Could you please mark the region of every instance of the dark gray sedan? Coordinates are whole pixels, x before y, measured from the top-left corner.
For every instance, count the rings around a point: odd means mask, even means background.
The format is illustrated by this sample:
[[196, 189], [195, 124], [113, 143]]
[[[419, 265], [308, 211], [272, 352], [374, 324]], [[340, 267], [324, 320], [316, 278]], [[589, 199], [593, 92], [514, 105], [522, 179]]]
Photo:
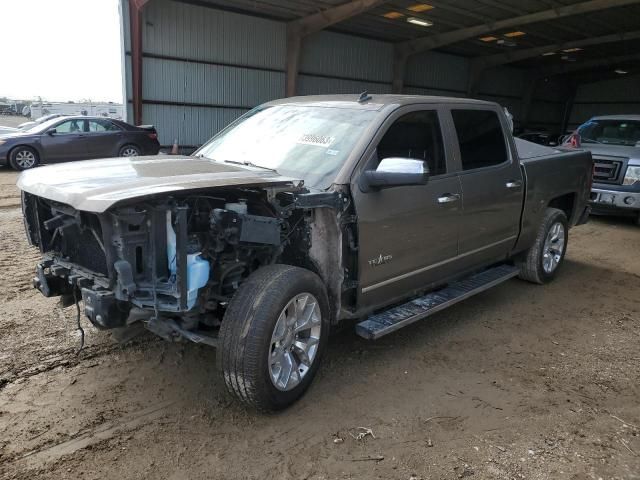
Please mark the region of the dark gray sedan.
[[30, 129], [0, 136], [0, 165], [8, 165], [18, 171], [32, 168], [42, 163], [51, 163], [120, 156], [125, 157], [143, 155], [154, 155], [158, 153], [159, 147], [156, 129], [152, 126], [134, 126], [122, 121], [103, 117], [67, 116], [56, 118], [35, 126]]

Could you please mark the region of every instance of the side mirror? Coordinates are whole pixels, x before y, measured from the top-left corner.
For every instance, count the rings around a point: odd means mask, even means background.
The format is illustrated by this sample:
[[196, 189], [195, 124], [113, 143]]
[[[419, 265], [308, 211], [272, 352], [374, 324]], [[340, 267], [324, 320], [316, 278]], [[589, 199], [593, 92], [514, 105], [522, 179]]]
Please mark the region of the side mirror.
[[363, 172], [360, 181], [360, 187], [363, 192], [401, 186], [427, 185], [429, 175], [429, 171], [425, 162], [421, 160], [391, 157], [383, 159], [375, 170], [367, 170]]
[[46, 131], [46, 134], [51, 135], [53, 135], [57, 133], [57, 130], [55, 128], [51, 128]]

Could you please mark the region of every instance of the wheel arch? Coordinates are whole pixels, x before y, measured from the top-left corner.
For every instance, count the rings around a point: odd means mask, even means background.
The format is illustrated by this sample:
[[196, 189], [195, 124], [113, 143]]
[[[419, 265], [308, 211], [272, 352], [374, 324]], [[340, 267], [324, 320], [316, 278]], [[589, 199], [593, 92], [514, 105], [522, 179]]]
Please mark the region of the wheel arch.
[[38, 158], [38, 160], [42, 161], [45, 157], [41, 148], [35, 145], [25, 144], [27, 143], [21, 143], [10, 148], [8, 152], [8, 158], [10, 158], [11, 154], [17, 149], [21, 147], [24, 148], [28, 148], [32, 150], [37, 154]]
[[567, 218], [569, 225], [570, 226], [574, 224], [574, 219], [576, 200], [576, 192], [571, 192], [556, 197], [550, 200], [547, 206], [549, 208], [555, 208], [564, 212]]
[[125, 140], [119, 145], [117, 153], [119, 155], [121, 151], [125, 148], [129, 146], [134, 147], [138, 150], [140, 154], [143, 154], [143, 150], [141, 146], [137, 143], [128, 139], [126, 140]]

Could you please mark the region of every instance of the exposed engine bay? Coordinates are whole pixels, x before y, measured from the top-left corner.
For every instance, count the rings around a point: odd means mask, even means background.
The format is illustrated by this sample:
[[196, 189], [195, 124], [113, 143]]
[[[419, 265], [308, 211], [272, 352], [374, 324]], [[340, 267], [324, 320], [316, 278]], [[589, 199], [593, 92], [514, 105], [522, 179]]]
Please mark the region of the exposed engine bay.
[[345, 220], [351, 204], [344, 193], [312, 193], [280, 187], [262, 188], [234, 188], [210, 190], [205, 194], [191, 193], [146, 200], [130, 205], [117, 206], [103, 213], [79, 211], [67, 205], [23, 192], [25, 226], [30, 243], [40, 248], [44, 258], [38, 265], [34, 285], [46, 296], [60, 296], [65, 307], [83, 300], [85, 314], [96, 327], [103, 329], [121, 328], [142, 320], [148, 329], [168, 340], [186, 339], [216, 345], [215, 330], [220, 324], [229, 301], [241, 284], [253, 271], [270, 264], [281, 263], [305, 267], [318, 273], [326, 281], [335, 316], [349, 298], [349, 277], [355, 278], [355, 262], [344, 262], [343, 249], [355, 248], [355, 227]]

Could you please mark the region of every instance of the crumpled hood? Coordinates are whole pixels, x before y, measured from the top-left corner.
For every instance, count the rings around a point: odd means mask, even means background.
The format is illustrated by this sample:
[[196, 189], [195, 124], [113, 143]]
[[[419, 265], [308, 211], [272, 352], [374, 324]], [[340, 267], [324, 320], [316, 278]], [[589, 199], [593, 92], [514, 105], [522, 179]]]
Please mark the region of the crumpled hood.
[[254, 186], [285, 185], [298, 186], [300, 181], [281, 176], [275, 172], [254, 167], [226, 164], [196, 157], [159, 155], [155, 156], [106, 159], [64, 163], [37, 168], [22, 172], [16, 185], [22, 190], [32, 194], [69, 205], [78, 210], [97, 212], [104, 212], [118, 202], [164, 193], [228, 186]]

